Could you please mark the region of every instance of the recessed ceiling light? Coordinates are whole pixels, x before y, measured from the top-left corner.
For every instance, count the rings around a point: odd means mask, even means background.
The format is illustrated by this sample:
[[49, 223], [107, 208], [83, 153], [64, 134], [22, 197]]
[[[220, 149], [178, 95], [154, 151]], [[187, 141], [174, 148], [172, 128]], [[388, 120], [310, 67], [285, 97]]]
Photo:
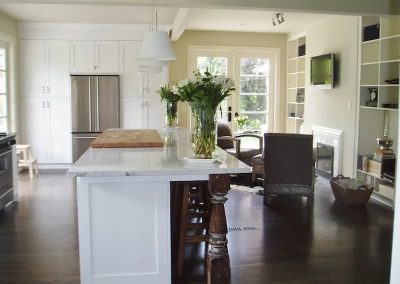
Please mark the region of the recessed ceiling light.
[[52, 10], [51, 9], [50, 14], [56, 16], [60, 14], [56, 11]]

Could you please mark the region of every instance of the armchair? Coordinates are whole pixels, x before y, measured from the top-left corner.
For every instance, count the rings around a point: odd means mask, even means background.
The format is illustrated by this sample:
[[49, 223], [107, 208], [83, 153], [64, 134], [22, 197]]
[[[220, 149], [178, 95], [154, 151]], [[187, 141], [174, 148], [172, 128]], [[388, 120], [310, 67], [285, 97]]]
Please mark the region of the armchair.
[[270, 195], [293, 195], [313, 197], [314, 193], [315, 171], [313, 156], [313, 135], [292, 134], [270, 133], [264, 133], [264, 164], [265, 168], [264, 191], [264, 204], [269, 204]]
[[[233, 137], [230, 127], [226, 122], [222, 121], [217, 121], [217, 145], [221, 148], [228, 152], [228, 153], [233, 155], [248, 165], [251, 165], [251, 159], [256, 155], [262, 153], [263, 144], [263, 140], [262, 136], [257, 135], [253, 134], [241, 134]], [[245, 137], [250, 137], [253, 139], [257, 139], [259, 143], [259, 148], [246, 148], [242, 147], [241, 142], [241, 138]]]

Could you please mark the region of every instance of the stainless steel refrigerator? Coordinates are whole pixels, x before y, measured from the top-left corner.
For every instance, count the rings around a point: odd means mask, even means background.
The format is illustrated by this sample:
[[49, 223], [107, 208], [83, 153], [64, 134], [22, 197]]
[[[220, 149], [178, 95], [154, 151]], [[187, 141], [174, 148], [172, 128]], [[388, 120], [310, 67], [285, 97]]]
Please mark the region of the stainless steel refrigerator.
[[72, 132], [73, 160], [74, 162], [87, 150], [94, 139], [103, 131], [108, 128], [119, 128], [119, 120], [120, 115], [119, 108], [119, 76], [115, 75], [101, 75], [97, 76], [87, 75], [71, 75], [71, 82]]

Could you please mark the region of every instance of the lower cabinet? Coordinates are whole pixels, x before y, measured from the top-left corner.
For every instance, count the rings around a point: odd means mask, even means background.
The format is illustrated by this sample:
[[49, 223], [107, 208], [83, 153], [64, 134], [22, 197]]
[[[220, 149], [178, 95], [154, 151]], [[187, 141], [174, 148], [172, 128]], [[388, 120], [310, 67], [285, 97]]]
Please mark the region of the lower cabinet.
[[22, 114], [25, 125], [23, 124], [22, 143], [31, 145], [33, 157], [38, 159], [38, 163], [72, 163], [72, 157], [71, 122], [71, 117], [70, 113], [71, 109], [69, 98], [23, 98]]
[[138, 97], [134, 98], [121, 98], [121, 128], [130, 129], [138, 129], [145, 128], [156, 129], [160, 129], [165, 126], [164, 117], [165, 107], [163, 102], [161, 102], [160, 97]]

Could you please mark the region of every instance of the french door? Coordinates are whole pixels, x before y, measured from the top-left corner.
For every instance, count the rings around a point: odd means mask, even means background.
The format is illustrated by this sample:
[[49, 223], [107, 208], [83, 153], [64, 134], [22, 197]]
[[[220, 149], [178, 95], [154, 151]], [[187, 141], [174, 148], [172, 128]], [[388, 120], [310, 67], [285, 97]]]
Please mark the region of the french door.
[[[249, 119], [248, 127], [254, 130], [270, 131], [273, 127], [273, 104], [275, 80], [275, 54], [271, 52], [255, 50], [251, 48], [236, 48], [238, 49], [215, 47], [189, 47], [188, 54], [188, 73], [198, 69], [202, 73], [207, 70], [214, 75], [225, 75], [234, 79], [235, 83], [235, 92], [221, 103], [218, 113], [218, 118], [226, 121], [231, 124], [231, 129], [236, 130], [237, 126], [233, 118], [239, 115], [243, 116], [246, 115]], [[188, 74], [189, 78], [193, 74]]]
[[8, 48], [8, 43], [0, 40], [0, 132], [7, 132], [9, 123], [8, 118], [9, 120], [8, 112], [9, 108], [8, 104], [9, 98], [9, 82], [8, 77], [9, 79]]

